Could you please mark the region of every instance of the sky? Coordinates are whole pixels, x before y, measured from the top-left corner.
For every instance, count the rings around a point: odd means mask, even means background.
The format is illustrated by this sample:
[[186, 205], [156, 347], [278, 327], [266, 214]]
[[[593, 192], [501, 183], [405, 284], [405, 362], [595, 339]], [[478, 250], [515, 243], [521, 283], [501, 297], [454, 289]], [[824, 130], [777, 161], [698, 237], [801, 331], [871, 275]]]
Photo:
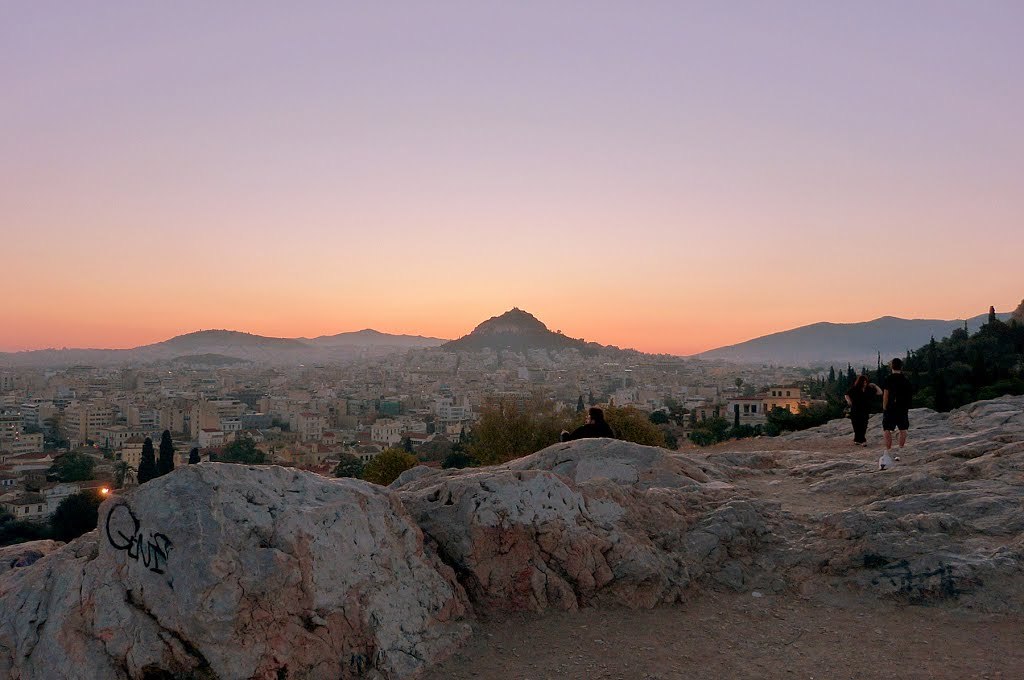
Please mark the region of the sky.
[[316, 336], [364, 328], [448, 338], [462, 336], [483, 320], [517, 306], [570, 336], [647, 351], [687, 354], [818, 321], [852, 322], [881, 317], [954, 318], [1014, 309], [1024, 295], [1024, 40], [1024, 2], [902, 1], [897, 3], [528, 1], [350, 2], [52, 2], [0, 3], [0, 351], [55, 347], [132, 347], [200, 329], [225, 328], [275, 336]]

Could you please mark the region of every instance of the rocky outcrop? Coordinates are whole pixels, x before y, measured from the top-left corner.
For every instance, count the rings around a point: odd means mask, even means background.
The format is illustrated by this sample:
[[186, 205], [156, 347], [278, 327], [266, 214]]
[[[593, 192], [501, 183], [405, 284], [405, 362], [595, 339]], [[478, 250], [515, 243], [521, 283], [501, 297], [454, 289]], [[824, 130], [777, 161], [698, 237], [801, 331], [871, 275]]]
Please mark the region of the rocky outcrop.
[[47, 539], [27, 542], [10, 546], [0, 547], [0, 575], [14, 569], [30, 566], [44, 556], [64, 545], [64, 543]]
[[[851, 435], [849, 421], [834, 421], [824, 426], [772, 440], [777, 449], [739, 453], [723, 450], [708, 457], [740, 485], [768, 482], [758, 491], [787, 487], [789, 499], [800, 501], [810, 511], [782, 513], [777, 536], [788, 557], [781, 569], [795, 587], [811, 588], [818, 584], [840, 584], [870, 594], [913, 602], [949, 601], [990, 610], [1020, 607], [1024, 590], [1024, 397], [1006, 397], [975, 403], [944, 415], [920, 408], [912, 411], [908, 444], [894, 468], [879, 472], [875, 463], [880, 451], [880, 416], [873, 416], [869, 431], [875, 433], [875, 448], [865, 451], [848, 445]], [[756, 460], [758, 470], [747, 465]]]
[[205, 464], [182, 468], [101, 505], [99, 529], [63, 547], [26, 545], [0, 551], [0, 628], [0, 676], [28, 680], [54, 677], [54, 668], [74, 678], [282, 678], [414, 677], [463, 641], [472, 617], [593, 606], [648, 607], [685, 600], [708, 588], [813, 594], [850, 591], [913, 602], [943, 601], [987, 609], [1020, 608], [1024, 591], [1024, 397], [1006, 397], [943, 414], [914, 410], [910, 445], [892, 470], [877, 471], [878, 450], [855, 449], [847, 421], [774, 439], [751, 440], [684, 454], [612, 440], [593, 439], [562, 443], [506, 465], [464, 470], [411, 469], [387, 489], [354, 480], [333, 480], [284, 468]]
[[404, 503], [482, 611], [565, 609], [604, 604], [646, 608], [681, 600], [692, 585], [710, 576], [737, 589], [751, 580], [745, 576], [761, 538], [767, 533], [760, 504], [733, 498], [728, 484], [714, 481], [697, 461], [656, 448], [605, 439], [590, 439], [560, 444], [503, 466], [422, 476], [398, 488]]
[[0, 676], [26, 680], [54, 678], [54, 669], [74, 669], [74, 678], [155, 678], [159, 672], [191, 677], [242, 678], [352, 678], [373, 670], [404, 678], [447, 655], [468, 633], [464, 595], [450, 571], [424, 550], [422, 536], [394, 494], [368, 484], [273, 467], [203, 464], [180, 469], [100, 506], [100, 528], [40, 560], [31, 568], [12, 571], [0, 579]]

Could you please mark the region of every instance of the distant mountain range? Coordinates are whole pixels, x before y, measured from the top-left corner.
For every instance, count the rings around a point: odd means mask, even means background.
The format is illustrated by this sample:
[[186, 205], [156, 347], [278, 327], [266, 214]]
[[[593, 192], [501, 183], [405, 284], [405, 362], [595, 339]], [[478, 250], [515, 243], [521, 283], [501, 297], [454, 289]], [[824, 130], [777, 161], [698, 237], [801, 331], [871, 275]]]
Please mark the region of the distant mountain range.
[[[634, 352], [570, 337], [552, 331], [529, 312], [516, 308], [480, 323], [472, 332], [452, 342], [430, 337], [386, 334], [370, 329], [313, 338], [275, 338], [228, 330], [205, 330], [181, 335], [162, 342], [130, 349], [50, 349], [0, 354], [0, 366], [134, 365], [172, 361], [180, 365], [221, 366], [239, 362], [252, 362], [288, 365], [342, 362], [415, 349], [440, 348], [446, 351], [509, 350], [513, 351], [574, 349], [590, 357], [601, 353]], [[937, 340], [964, 326], [964, 320], [903, 319], [889, 316], [860, 323], [816, 323], [697, 354], [694, 358], [742, 363], [808, 366], [835, 364], [873, 365], [879, 352], [885, 360], [926, 344], [933, 335]], [[966, 320], [972, 333], [988, 320], [984, 314]], [[1011, 314], [998, 314], [999, 319], [1008, 320]], [[1024, 302], [1018, 312], [1024, 314]]]
[[103, 366], [174, 361], [181, 364], [204, 365], [225, 365], [233, 361], [245, 361], [278, 364], [320, 363], [346, 361], [361, 357], [378, 356], [409, 349], [435, 347], [444, 343], [443, 339], [404, 335], [392, 335], [368, 329], [359, 331], [315, 338], [275, 338], [228, 330], [205, 330], [181, 335], [159, 343], [128, 349], [51, 349], [6, 353], [0, 353], [0, 366], [59, 366], [80, 365]]
[[[836, 323], [822, 322], [764, 336], [741, 343], [712, 350], [696, 355], [695, 358], [724, 360], [729, 362], [805, 366], [822, 365], [835, 362], [858, 365], [874, 365], [880, 352], [883, 360], [904, 356], [908, 349], [915, 350], [928, 343], [931, 338], [941, 339], [948, 336], [957, 328], [963, 328], [965, 322], [972, 333], [988, 320], [987, 313], [964, 320], [905, 319], [888, 316], [865, 322], [851, 323]], [[998, 314], [998, 318], [1004, 321], [1010, 319], [1010, 314]]]
[[620, 351], [615, 347], [608, 347], [595, 343], [569, 337], [559, 333], [550, 331], [547, 326], [531, 314], [516, 307], [500, 316], [493, 317], [479, 324], [470, 334], [441, 345], [442, 350], [453, 351], [508, 350], [518, 352], [529, 350], [554, 350], [575, 349], [587, 355], [603, 351]]

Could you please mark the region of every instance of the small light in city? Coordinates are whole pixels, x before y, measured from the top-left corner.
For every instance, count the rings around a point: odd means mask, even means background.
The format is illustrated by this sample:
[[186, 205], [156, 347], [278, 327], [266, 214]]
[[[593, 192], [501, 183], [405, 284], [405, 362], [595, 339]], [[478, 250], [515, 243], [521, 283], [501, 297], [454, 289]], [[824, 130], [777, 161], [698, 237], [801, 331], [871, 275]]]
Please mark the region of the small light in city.
[[106, 487], [104, 487], [100, 489], [100, 491], [101, 495], [105, 496], [109, 495], [110, 491], [110, 489]]

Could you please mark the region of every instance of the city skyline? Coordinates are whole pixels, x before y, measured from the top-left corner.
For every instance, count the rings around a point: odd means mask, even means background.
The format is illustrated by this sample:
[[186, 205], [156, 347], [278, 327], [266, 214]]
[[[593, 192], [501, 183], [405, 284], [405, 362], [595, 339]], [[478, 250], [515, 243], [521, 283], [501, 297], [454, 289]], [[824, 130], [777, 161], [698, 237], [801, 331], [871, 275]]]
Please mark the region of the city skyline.
[[224, 328], [277, 337], [308, 337], [362, 329], [457, 338], [485, 319], [518, 305], [565, 334], [606, 344], [685, 355], [816, 322], [859, 322], [883, 316], [949, 319], [1016, 307], [1023, 294], [1018, 255], [1024, 251], [1024, 140], [1016, 129], [1024, 111], [1024, 47], [1016, 36], [1024, 16], [1020, 3], [909, 3], [884, 8], [745, 3], [728, 7], [653, 4], [640, 8], [608, 3], [508, 6], [455, 2], [439, 6], [349, 6], [315, 2], [296, 8], [178, 3], [172, 8], [111, 3], [9, 7], [0, 26], [0, 78], [9, 94], [1, 115], [0, 210], [5, 258], [0, 285], [6, 292], [0, 351], [61, 347], [133, 347], [204, 328]]

